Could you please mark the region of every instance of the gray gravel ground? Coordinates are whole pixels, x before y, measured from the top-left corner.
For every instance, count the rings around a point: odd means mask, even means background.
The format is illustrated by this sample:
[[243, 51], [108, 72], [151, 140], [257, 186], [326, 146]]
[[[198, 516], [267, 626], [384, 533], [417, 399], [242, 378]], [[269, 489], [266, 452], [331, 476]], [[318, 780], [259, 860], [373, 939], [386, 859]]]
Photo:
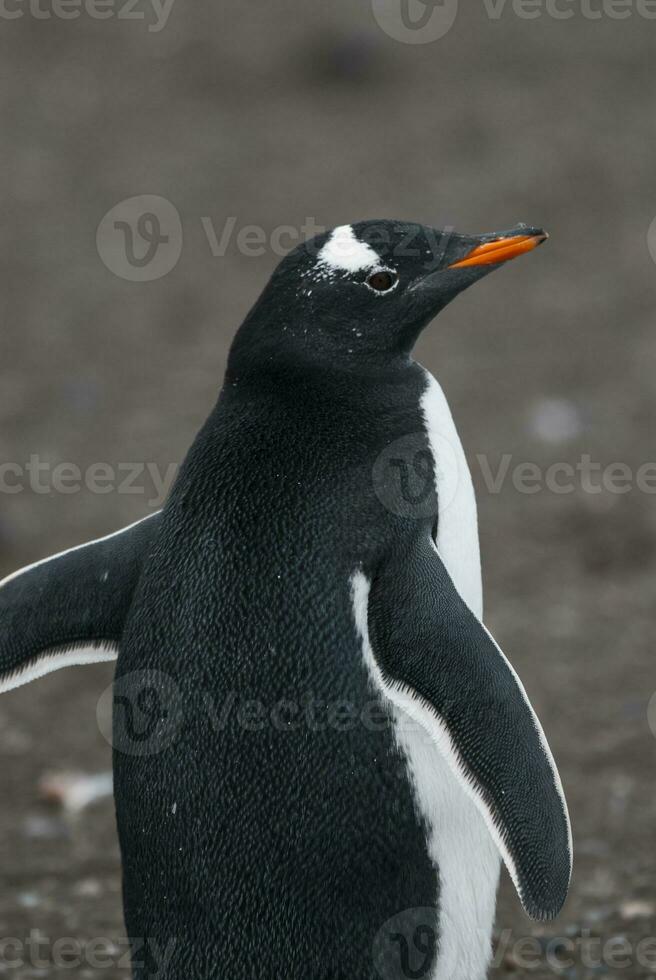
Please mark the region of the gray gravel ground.
[[[549, 736], [570, 802], [577, 854], [571, 895], [559, 920], [536, 927], [525, 919], [506, 879], [498, 906], [498, 975], [585, 978], [615, 972], [627, 978], [656, 977], [656, 859], [656, 742], [648, 723], [648, 704], [656, 686], [652, 638], [656, 592], [656, 504], [637, 478], [639, 465], [654, 460], [655, 270], [646, 240], [656, 210], [655, 23], [630, 4], [626, 19], [588, 17], [583, 2], [561, 2], [571, 19], [518, 17], [509, 3], [495, 20], [480, 0], [463, 3], [450, 33], [431, 44], [400, 44], [377, 26], [367, 1], [194, 5], [175, 0], [169, 20], [158, 33], [147, 29], [151, 20], [38, 18], [25, 6], [16, 20], [0, 15], [2, 152], [0, 174], [4, 265], [0, 403], [0, 460], [24, 465], [33, 453], [51, 464], [150, 462], [162, 471], [179, 461], [216, 397], [231, 336], [277, 260], [269, 247], [253, 258], [231, 240], [223, 256], [213, 256], [201, 218], [219, 233], [231, 216], [237, 226], [300, 227], [308, 216], [323, 226], [374, 216], [405, 218], [472, 231], [507, 228], [520, 219], [547, 227], [550, 243], [461, 296], [422, 339], [419, 354], [445, 387], [470, 458], [479, 495], [488, 624], [520, 672]], [[55, 674], [0, 700], [0, 937], [32, 938], [32, 952], [3, 946], [0, 976], [124, 978], [119, 859], [111, 800], [103, 798], [74, 816], [43, 800], [40, 785], [48, 771], [100, 773], [110, 768], [110, 751], [96, 724], [96, 702], [112, 676], [109, 664]], [[1, 492], [0, 565], [2, 572], [144, 516], [156, 495], [151, 479], [141, 479], [135, 493]], [[129, 282], [108, 271], [95, 246], [101, 217], [120, 200], [142, 194], [160, 194], [175, 204], [182, 220], [183, 248], [175, 269], [155, 282]], [[631, 469], [628, 493], [608, 485], [593, 493], [578, 474], [570, 492], [519, 492], [517, 464], [578, 463], [586, 453], [601, 469], [619, 461]], [[53, 969], [46, 961], [55, 939], [95, 940], [78, 965]], [[479, 453], [494, 473], [506, 453], [512, 456], [500, 491], [490, 492]]]

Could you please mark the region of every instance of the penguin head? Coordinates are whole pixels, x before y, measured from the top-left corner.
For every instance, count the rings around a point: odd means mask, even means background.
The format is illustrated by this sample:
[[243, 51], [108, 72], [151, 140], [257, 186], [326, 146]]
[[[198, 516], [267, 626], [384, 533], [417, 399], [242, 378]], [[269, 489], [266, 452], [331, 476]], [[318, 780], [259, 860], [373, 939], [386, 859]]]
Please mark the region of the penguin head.
[[346, 365], [375, 364], [407, 356], [423, 328], [459, 293], [507, 261], [536, 247], [548, 237], [542, 229], [519, 225], [509, 231], [472, 236], [387, 219], [340, 226], [298, 246], [282, 260], [238, 334], [233, 347], [233, 360], [289, 360]]

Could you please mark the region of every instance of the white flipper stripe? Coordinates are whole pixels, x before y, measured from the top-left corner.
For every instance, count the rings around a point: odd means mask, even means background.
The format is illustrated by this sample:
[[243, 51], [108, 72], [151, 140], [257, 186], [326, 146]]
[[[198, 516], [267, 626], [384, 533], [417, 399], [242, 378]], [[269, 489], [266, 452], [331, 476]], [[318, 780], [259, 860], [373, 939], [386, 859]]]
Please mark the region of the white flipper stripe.
[[6, 693], [40, 678], [50, 673], [66, 667], [113, 661], [117, 659], [119, 647], [115, 644], [103, 643], [95, 647], [86, 642], [60, 652], [45, 650], [33, 662], [22, 669], [0, 679], [0, 694]]

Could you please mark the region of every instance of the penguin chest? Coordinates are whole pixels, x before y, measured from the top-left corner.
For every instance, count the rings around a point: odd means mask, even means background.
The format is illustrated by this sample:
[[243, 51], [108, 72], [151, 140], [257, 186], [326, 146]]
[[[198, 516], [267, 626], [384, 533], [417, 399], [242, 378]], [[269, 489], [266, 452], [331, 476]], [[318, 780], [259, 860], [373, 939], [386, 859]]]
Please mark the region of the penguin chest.
[[430, 373], [426, 371], [427, 385], [421, 398], [420, 405], [432, 458], [438, 504], [437, 538], [436, 543], [440, 556], [461, 596], [478, 618], [482, 617], [482, 587], [476, 503], [469, 467], [445, 396], [440, 385]]

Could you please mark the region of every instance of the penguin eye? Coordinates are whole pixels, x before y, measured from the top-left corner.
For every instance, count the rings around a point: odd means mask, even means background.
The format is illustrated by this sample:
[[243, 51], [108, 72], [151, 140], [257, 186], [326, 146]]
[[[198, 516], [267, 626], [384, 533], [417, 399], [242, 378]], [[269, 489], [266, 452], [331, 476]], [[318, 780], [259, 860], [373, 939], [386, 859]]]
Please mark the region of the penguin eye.
[[366, 281], [367, 285], [373, 290], [379, 293], [384, 293], [389, 291], [398, 283], [398, 275], [388, 270], [382, 270], [373, 273]]

